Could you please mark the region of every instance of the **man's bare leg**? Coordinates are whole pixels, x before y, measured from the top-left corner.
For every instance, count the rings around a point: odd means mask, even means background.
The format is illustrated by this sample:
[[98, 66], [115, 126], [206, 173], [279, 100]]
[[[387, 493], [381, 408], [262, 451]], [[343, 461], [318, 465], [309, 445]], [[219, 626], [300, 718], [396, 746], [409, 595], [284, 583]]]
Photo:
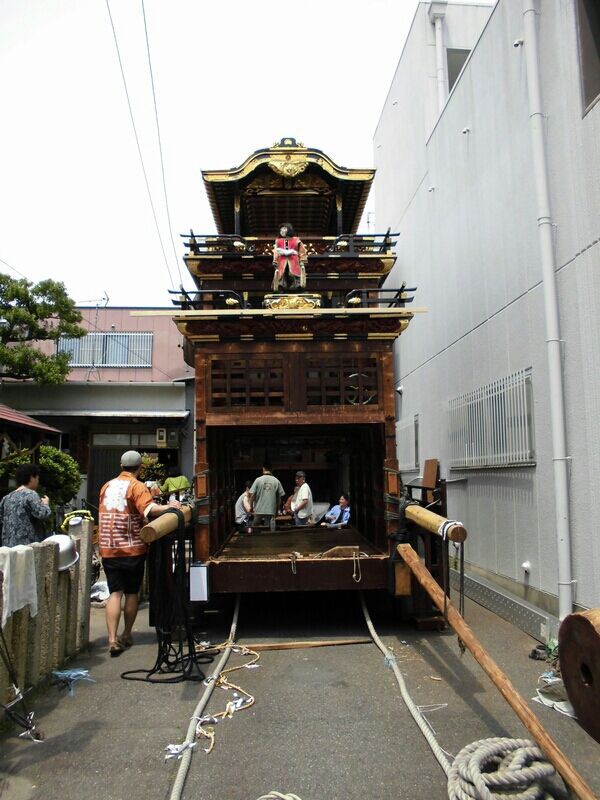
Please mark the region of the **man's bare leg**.
[[110, 593], [105, 609], [105, 615], [108, 634], [108, 638], [109, 646], [117, 642], [117, 632], [121, 614], [121, 606], [123, 591], [116, 591]]
[[130, 641], [131, 639], [132, 630], [138, 611], [138, 594], [125, 594], [124, 617], [124, 628], [122, 636], [124, 641]]

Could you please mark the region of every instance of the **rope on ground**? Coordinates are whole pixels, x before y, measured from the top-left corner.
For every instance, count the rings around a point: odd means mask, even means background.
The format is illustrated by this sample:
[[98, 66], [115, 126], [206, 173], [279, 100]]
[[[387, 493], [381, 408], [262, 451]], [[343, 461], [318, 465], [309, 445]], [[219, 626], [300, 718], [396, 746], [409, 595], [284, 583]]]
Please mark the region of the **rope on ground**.
[[362, 591], [360, 595], [361, 604], [366, 623], [373, 641], [384, 655], [386, 665], [390, 665], [393, 670], [401, 692], [402, 697], [409, 711], [428, 743], [444, 772], [448, 774], [451, 765], [434, 736], [426, 720], [410, 696], [403, 676], [397, 664], [395, 656], [384, 644], [375, 630], [365, 602]]
[[301, 800], [297, 795], [293, 794], [285, 794], [272, 790], [267, 795], [263, 795], [257, 800]]
[[[225, 719], [232, 718], [234, 713], [251, 707], [255, 702], [255, 698], [239, 686], [230, 682], [226, 676], [231, 673], [245, 668], [250, 669], [260, 666], [256, 663], [260, 658], [259, 653], [244, 646], [231, 646], [231, 652], [244, 656], [251, 655], [251, 660], [237, 666], [222, 670], [216, 680], [211, 677], [204, 683], [208, 683], [214, 680], [215, 686], [233, 692], [233, 699], [229, 701], [223, 711], [197, 717], [196, 736], [209, 740], [209, 746], [204, 750], [208, 754], [213, 751], [215, 742], [215, 732], [214, 725]], [[199, 653], [209, 649], [213, 652], [219, 652], [229, 646], [229, 642], [214, 646], [207, 642], [197, 646]]]
[[552, 797], [547, 792], [547, 783], [555, 774], [554, 767], [546, 761], [543, 752], [529, 740], [495, 737], [478, 741], [464, 747], [455, 758], [448, 776], [448, 795], [451, 800], [492, 800], [496, 798], [517, 797], [523, 800], [534, 800]]
[[180, 800], [189, 768], [193, 751], [192, 746], [196, 740], [196, 731], [198, 720], [201, 716], [208, 702], [216, 684], [216, 680], [220, 675], [225, 666], [234, 645], [237, 630], [240, 602], [240, 596], [237, 595], [235, 608], [231, 627], [226, 646], [221, 657], [212, 674], [206, 682], [206, 688], [192, 715], [184, 744], [186, 748], [181, 757], [181, 761], [170, 796], [170, 800]]
[[499, 737], [480, 740], [466, 746], [458, 754], [451, 764], [435, 737], [420, 707], [416, 706], [409, 694], [404, 678], [397, 664], [395, 656], [383, 643], [375, 631], [361, 591], [360, 598], [365, 620], [373, 641], [384, 655], [384, 663], [393, 669], [405, 704], [428, 743], [435, 757], [448, 777], [448, 795], [451, 800], [494, 800], [498, 798], [517, 800], [553, 800], [546, 783], [555, 775], [554, 767], [548, 763], [542, 751], [530, 740]]

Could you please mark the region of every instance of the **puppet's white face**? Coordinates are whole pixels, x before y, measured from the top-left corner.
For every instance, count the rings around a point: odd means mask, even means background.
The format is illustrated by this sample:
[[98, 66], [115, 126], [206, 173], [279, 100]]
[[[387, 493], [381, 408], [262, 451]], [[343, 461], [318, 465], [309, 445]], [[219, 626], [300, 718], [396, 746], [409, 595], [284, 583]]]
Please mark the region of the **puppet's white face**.
[[288, 235], [288, 229], [286, 226], [282, 226], [280, 229], [280, 236], [284, 238], [286, 238]]

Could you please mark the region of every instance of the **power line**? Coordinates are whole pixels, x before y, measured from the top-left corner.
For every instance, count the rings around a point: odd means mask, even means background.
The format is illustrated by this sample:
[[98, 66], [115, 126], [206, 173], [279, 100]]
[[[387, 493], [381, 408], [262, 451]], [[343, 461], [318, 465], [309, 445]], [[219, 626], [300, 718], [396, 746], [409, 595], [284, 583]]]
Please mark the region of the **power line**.
[[175, 284], [168, 263], [164, 246], [152, 197], [146, 170], [143, 158], [131, 104], [121, 56], [118, 41], [109, 3], [109, 0], [105, 0], [112, 30], [121, 74], [134, 135], [148, 196], [157, 233], [165, 264], [172, 287], [175, 288]]
[[17, 274], [24, 278], [26, 280], [30, 280], [24, 274], [15, 268], [10, 264], [4, 260], [5, 259], [0, 258], [0, 262], [4, 264], [12, 270]]
[[[117, 338], [117, 344], [129, 354], [132, 354], [141, 359], [140, 354], [132, 350], [129, 346], [124, 344]], [[110, 333], [114, 331], [106, 331], [99, 328], [97, 324], [88, 319], [82, 314], [82, 320], [92, 326], [97, 331], [101, 333]], [[145, 360], [145, 364], [149, 367], [156, 370], [164, 375], [172, 381], [173, 377], [157, 366]], [[0, 257], [0, 262], [4, 263], [16, 272], [16, 273], [25, 277], [22, 273]], [[104, 295], [105, 303], [104, 308], [107, 308], [108, 296], [105, 291]], [[97, 303], [96, 308], [96, 313], [99, 307]], [[135, 366], [130, 368], [136, 368]]]
[[154, 107], [157, 132], [158, 145], [160, 158], [163, 188], [165, 205], [169, 232], [174, 256], [181, 285], [183, 285], [183, 280], [180, 267], [173, 235], [167, 192], [164, 163], [160, 131], [159, 120], [156, 97], [151, 57], [147, 24], [144, 0], [141, 0], [143, 18], [149, 69]]

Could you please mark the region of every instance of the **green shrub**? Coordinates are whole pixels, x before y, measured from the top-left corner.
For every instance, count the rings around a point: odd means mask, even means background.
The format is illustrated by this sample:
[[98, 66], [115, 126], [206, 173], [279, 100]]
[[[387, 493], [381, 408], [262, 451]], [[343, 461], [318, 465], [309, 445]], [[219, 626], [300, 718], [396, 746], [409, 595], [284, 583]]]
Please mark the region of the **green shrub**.
[[47, 494], [52, 506], [67, 504], [78, 493], [81, 483], [81, 475], [77, 463], [69, 454], [65, 453], [50, 445], [42, 445], [32, 454], [29, 450], [12, 453], [0, 462], [0, 476], [14, 477], [17, 468], [22, 464], [37, 463], [40, 467], [40, 483], [38, 491], [41, 495]]
[[142, 467], [139, 476], [139, 480], [144, 481], [157, 481], [159, 484], [164, 482], [166, 475], [166, 468], [163, 464], [159, 462], [157, 456], [151, 455], [147, 453], [141, 453], [142, 459]]

